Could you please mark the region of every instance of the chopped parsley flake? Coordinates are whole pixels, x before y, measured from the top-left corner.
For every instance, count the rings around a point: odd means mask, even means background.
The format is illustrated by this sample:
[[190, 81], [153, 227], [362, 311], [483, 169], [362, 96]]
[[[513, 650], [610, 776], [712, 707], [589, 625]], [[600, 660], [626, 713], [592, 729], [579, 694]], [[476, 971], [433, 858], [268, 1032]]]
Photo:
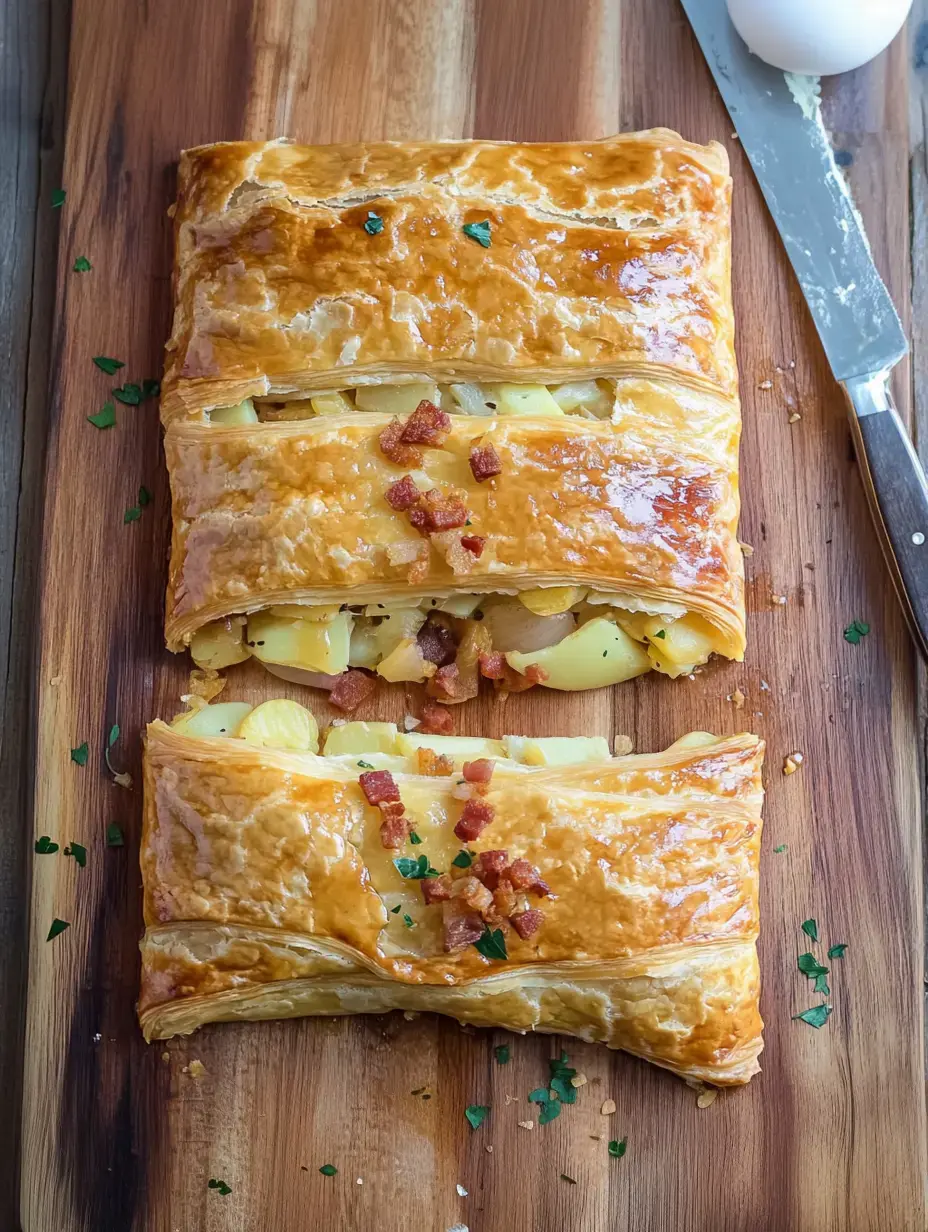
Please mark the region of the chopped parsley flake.
[[562, 1052], [559, 1059], [553, 1059], [549, 1060], [550, 1072], [550, 1080], [549, 1084], [552, 1094], [557, 1096], [562, 1103], [569, 1104], [575, 1103], [577, 1098], [577, 1091], [571, 1084], [570, 1080], [576, 1076], [576, 1069], [569, 1067], [567, 1054]]
[[494, 1052], [497, 1063], [501, 1065], [508, 1064], [511, 1058], [511, 1051], [509, 1045], [499, 1045], [494, 1048]]
[[124, 513], [124, 524], [128, 524], [137, 521], [141, 518], [141, 511], [140, 506], [136, 505], [126, 509]]
[[489, 219], [480, 222], [464, 224], [462, 228], [463, 233], [470, 238], [476, 240], [483, 248], [489, 248], [491, 243], [491, 233]]
[[542, 1126], [557, 1118], [560, 1114], [561, 1106], [557, 1100], [547, 1100], [541, 1105], [538, 1120], [539, 1126]]
[[787, 850], [787, 844], [784, 843], [779, 845], [774, 848], [774, 853], [779, 854]]
[[115, 411], [115, 407], [112, 402], [106, 401], [100, 411], [92, 415], [86, 417], [89, 422], [97, 428], [102, 430], [113, 426], [116, 420]]
[[397, 914], [400, 912], [402, 904], [399, 903], [391, 909], [391, 914]]
[[72, 761], [82, 767], [87, 764], [89, 753], [89, 747], [86, 741], [79, 746], [70, 750], [70, 756]]
[[483, 1123], [490, 1111], [490, 1106], [482, 1105], [470, 1105], [465, 1110], [465, 1117], [473, 1129], [478, 1129]]
[[530, 1092], [528, 1096], [528, 1101], [530, 1102], [542, 1104], [548, 1101], [548, 1092], [546, 1087], [539, 1087]]
[[124, 836], [121, 828], [117, 823], [113, 822], [108, 824], [106, 832], [106, 843], [107, 847], [120, 847], [124, 846]]
[[363, 225], [363, 229], [371, 236], [380, 234], [383, 230], [384, 224], [382, 217], [372, 211], [368, 211], [368, 216]]
[[218, 1179], [210, 1179], [208, 1182], [208, 1188], [216, 1191], [222, 1196], [226, 1196], [232, 1192], [232, 1188], [224, 1180]]
[[504, 936], [500, 929], [491, 931], [487, 928], [479, 939], [473, 943], [475, 948], [485, 957], [491, 959], [509, 959]]
[[843, 957], [845, 952], [848, 947], [848, 943], [839, 943], [830, 947], [827, 952], [827, 956], [831, 959]]
[[44, 835], [35, 841], [34, 849], [37, 854], [53, 854], [59, 850], [59, 845], [51, 840], [50, 836]]
[[72, 270], [79, 273], [85, 272], [89, 272], [92, 268], [90, 261], [84, 256], [79, 256], [75, 261]]
[[869, 634], [870, 630], [870, 626], [865, 622], [858, 620], [853, 620], [845, 629], [843, 635], [845, 640], [852, 645], [856, 645], [860, 643], [861, 639]]
[[111, 357], [103, 356], [97, 356], [93, 358], [93, 363], [102, 371], [108, 375], [112, 375], [125, 366], [124, 362]]
[[70, 927], [70, 923], [55, 917], [50, 927], [46, 940], [47, 943], [52, 940]]
[[420, 836], [414, 831], [409, 833], [409, 842], [413, 845], [417, 845], [421, 844], [422, 840]]
[[627, 1136], [620, 1140], [611, 1140], [608, 1144], [608, 1152], [611, 1157], [616, 1158], [621, 1158], [625, 1155], [627, 1148]]
[[804, 921], [801, 926], [801, 930], [814, 942], [818, 942], [819, 938], [818, 936], [817, 923], [813, 917]]
[[811, 979], [828, 973], [828, 968], [821, 965], [811, 953], [807, 952], [800, 955], [797, 960], [797, 964], [798, 968], [806, 977]]
[[151, 503], [152, 499], [150, 491], [143, 485], [141, 485], [138, 494], [138, 504], [140, 507], [144, 507]]
[[66, 190], [60, 188], [53, 191], [51, 195], [51, 207], [54, 209], [60, 208], [66, 202]]
[[816, 976], [813, 990], [815, 994], [823, 995], [827, 997], [831, 993], [826, 978], [826, 972], [822, 972]]
[[452, 866], [460, 868], [466, 868], [470, 867], [473, 861], [474, 857], [472, 853], [462, 849], [452, 861]]
[[822, 1004], [806, 1010], [797, 1015], [793, 1016], [793, 1020], [800, 1020], [817, 1029], [821, 1028], [825, 1023], [832, 1012], [832, 1007], [828, 1005]]
[[362, 760], [360, 760], [357, 764], [359, 768], [367, 770], [371, 770], [374, 768], [372, 764]]
[[578, 1182], [573, 1178], [566, 1174], [561, 1173], [559, 1178], [564, 1181], [573, 1185], [576, 1185]]
[[86, 867], [86, 848], [81, 844], [73, 842], [64, 849], [64, 855], [73, 857], [78, 866], [82, 868]]
[[432, 868], [426, 855], [422, 854], [418, 858], [400, 857], [393, 860], [394, 865], [403, 878], [416, 880], [431, 877], [436, 877], [440, 875], [437, 869]]
[[160, 381], [148, 378], [142, 381], [142, 400], [160, 396]]
[[122, 386], [112, 389], [112, 393], [114, 397], [125, 405], [138, 406], [142, 400], [142, 388], [137, 384], [131, 383], [127, 383]]
[[655, 636], [657, 638], [663, 640], [666, 638], [666, 631], [663, 629], [656, 631]]
[[323, 1175], [329, 1177], [337, 1175], [337, 1169], [335, 1165], [327, 1163], [323, 1165], [319, 1168], [319, 1172]]
[[411, 916], [405, 913], [403, 916], [404, 925], [408, 928], [413, 928], [415, 925], [415, 923]]

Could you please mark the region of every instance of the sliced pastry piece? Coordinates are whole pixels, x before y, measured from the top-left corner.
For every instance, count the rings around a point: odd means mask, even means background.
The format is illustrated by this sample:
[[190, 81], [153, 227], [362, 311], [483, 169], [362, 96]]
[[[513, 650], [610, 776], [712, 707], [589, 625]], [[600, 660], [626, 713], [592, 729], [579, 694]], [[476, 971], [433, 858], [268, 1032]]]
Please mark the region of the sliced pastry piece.
[[166, 615], [166, 642], [206, 667], [225, 668], [252, 656], [295, 679], [325, 687], [352, 668], [393, 681], [426, 681], [433, 696], [453, 703], [474, 695], [480, 674], [504, 688], [588, 689], [617, 683], [651, 670], [686, 675], [715, 653], [739, 660], [744, 652], [743, 568], [737, 539], [739, 412], [729, 280], [730, 179], [723, 147], [693, 145], [664, 129], [590, 142], [536, 145], [472, 142], [325, 147], [240, 143], [200, 147], [182, 155], [176, 216], [176, 303], [162, 396], [174, 526]]
[[689, 735], [661, 754], [613, 757], [602, 739], [427, 738], [386, 723], [350, 723], [329, 729], [318, 754], [315, 731], [290, 702], [199, 704], [172, 724], [149, 725], [144, 758], [145, 808], [141, 852], [145, 917], [139, 1014], [146, 1039], [164, 1038], [219, 1021], [408, 1010], [441, 1012], [475, 1025], [567, 1034], [629, 1051], [687, 1078], [725, 1085], [745, 1083], [756, 1071], [762, 1046], [757, 955], [762, 743], [754, 736]]

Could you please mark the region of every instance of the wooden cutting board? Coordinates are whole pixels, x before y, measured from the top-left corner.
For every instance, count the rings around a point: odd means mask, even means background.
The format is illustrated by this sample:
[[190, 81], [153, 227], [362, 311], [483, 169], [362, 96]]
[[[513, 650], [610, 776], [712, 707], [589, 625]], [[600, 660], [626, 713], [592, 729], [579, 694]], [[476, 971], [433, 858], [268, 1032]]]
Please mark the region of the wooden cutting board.
[[[23, 1222], [26, 1232], [297, 1232], [301, 1230], [527, 1232], [901, 1231], [925, 1226], [921, 880], [913, 657], [868, 522], [840, 399], [758, 191], [678, 6], [660, 0], [75, 0], [45, 531], [35, 834], [87, 847], [86, 868], [59, 853], [34, 857], [23, 1163]], [[193, 1037], [145, 1047], [135, 1021], [140, 915], [139, 733], [147, 719], [174, 714], [189, 664], [163, 650], [161, 619], [170, 521], [156, 404], [119, 408], [117, 426], [100, 432], [87, 423], [113, 386], [90, 362], [95, 354], [122, 358], [128, 382], [158, 375], [171, 312], [169, 207], [179, 149], [214, 139], [287, 135], [310, 142], [419, 137], [576, 138], [665, 124], [700, 142], [717, 137], [730, 149], [736, 186], [734, 288], [744, 405], [742, 537], [755, 548], [748, 560], [749, 651], [745, 665], [715, 665], [689, 683], [650, 678], [596, 694], [484, 698], [465, 709], [458, 729], [491, 734], [629, 733], [639, 751], [657, 750], [693, 727], [727, 734], [748, 727], [769, 741], [763, 871], [764, 1073], [703, 1110], [683, 1083], [636, 1060], [570, 1041], [471, 1031], [435, 1018], [381, 1018], [209, 1027]], [[828, 112], [896, 302], [907, 311], [905, 50], [901, 45], [845, 86]], [[848, 942], [846, 956], [829, 962], [834, 1015], [821, 1031], [790, 1018], [817, 1001], [796, 966], [805, 918], [816, 917], [822, 943]], [[555, 1123], [526, 1131], [527, 1097], [562, 1044], [589, 1082]], [[263, 697], [282, 689], [261, 672], [237, 670], [226, 693]], [[104, 766], [104, 739], [114, 723], [122, 729], [111, 755], [137, 786], [115, 786]], [[488, 1122], [475, 1133], [463, 1117], [468, 1103], [491, 1104]], [[154, 494], [136, 522], [123, 523], [143, 484]], [[406, 711], [400, 690], [379, 702], [383, 719]], [[854, 618], [872, 626], [858, 646], [841, 635]], [[125, 848], [104, 846], [109, 822], [125, 828]], [[610, 1159], [606, 1143], [628, 1136], [627, 1155]], [[784, 777], [784, 755], [802, 752], [801, 770]], [[90, 759], [81, 768], [68, 752], [87, 740]], [[511, 1043], [512, 1062], [497, 1065], [493, 1045]], [[54, 917], [71, 927], [46, 943]], [[207, 1188], [210, 1177], [228, 1182], [230, 1195]], [[71, 270], [83, 254], [93, 270]]]

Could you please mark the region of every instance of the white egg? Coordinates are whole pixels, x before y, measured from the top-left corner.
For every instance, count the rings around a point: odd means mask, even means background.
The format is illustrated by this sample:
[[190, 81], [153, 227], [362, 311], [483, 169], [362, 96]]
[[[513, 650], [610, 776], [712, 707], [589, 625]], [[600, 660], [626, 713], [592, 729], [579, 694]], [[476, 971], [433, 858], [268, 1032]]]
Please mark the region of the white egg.
[[891, 42], [902, 26], [913, 0], [728, 0], [729, 11], [734, 25], [751, 50], [763, 60], [785, 71], [806, 75], [831, 75], [854, 69], [876, 56]]

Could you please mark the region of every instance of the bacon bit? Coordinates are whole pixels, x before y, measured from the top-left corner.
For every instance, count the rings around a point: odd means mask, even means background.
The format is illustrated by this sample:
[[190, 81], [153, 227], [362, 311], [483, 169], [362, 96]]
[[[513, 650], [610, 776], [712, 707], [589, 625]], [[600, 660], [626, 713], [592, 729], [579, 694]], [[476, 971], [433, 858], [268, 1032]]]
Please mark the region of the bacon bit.
[[500, 917], [508, 919], [516, 910], [518, 903], [517, 894], [504, 883], [498, 887], [493, 893], [494, 908]]
[[420, 448], [403, 442], [404, 426], [398, 418], [394, 417], [389, 424], [379, 435], [379, 446], [384, 455], [391, 461], [400, 466], [409, 467], [417, 467], [421, 465], [423, 458]]
[[369, 804], [373, 806], [378, 806], [382, 803], [397, 802], [401, 799], [399, 790], [391, 772], [387, 770], [375, 770], [362, 773], [358, 780], [362, 790]]
[[479, 758], [474, 761], [463, 763], [463, 776], [466, 781], [476, 784], [488, 784], [492, 777], [495, 766], [495, 760], [484, 758]]
[[457, 699], [455, 695], [459, 679], [459, 672], [456, 664], [452, 663], [438, 668], [435, 674], [428, 682], [426, 688], [430, 695], [446, 701], [464, 700], [463, 698]]
[[455, 881], [451, 893], [453, 898], [461, 900], [466, 906], [482, 915], [492, 906], [493, 900], [491, 891], [475, 876], [467, 875]]
[[449, 416], [437, 406], [428, 400], [422, 400], [407, 420], [402, 432], [401, 442], [406, 445], [423, 445], [441, 448], [451, 429], [451, 421]]
[[470, 467], [476, 481], [481, 482], [499, 475], [502, 470], [501, 461], [494, 447], [490, 445], [471, 448], [469, 456]]
[[451, 712], [445, 707], [427, 699], [423, 705], [421, 717], [421, 725], [417, 730], [422, 734], [454, 735], [454, 721]]
[[403, 846], [412, 828], [412, 820], [405, 815], [405, 810], [402, 802], [392, 802], [379, 805], [383, 818], [380, 830], [381, 841], [384, 848], [395, 849]]
[[536, 909], [529, 909], [511, 916], [511, 924], [522, 940], [528, 940], [540, 927], [544, 919], [543, 913]]
[[481, 852], [473, 864], [473, 874], [491, 891], [496, 890], [499, 884], [500, 875], [508, 864], [508, 851], [500, 849]]
[[484, 923], [480, 916], [475, 914], [460, 915], [456, 913], [455, 907], [450, 904], [442, 908], [445, 912], [444, 925], [444, 948], [447, 953], [462, 949], [478, 940], [484, 933]]
[[386, 501], [393, 509], [402, 512], [413, 507], [422, 495], [411, 475], [407, 474], [388, 488], [385, 494]]
[[342, 711], [349, 712], [354, 710], [371, 696], [377, 687], [376, 679], [359, 670], [351, 669], [337, 676], [336, 682], [329, 694], [329, 703]]
[[549, 677], [549, 673], [541, 666], [537, 664], [531, 664], [527, 666], [524, 674], [525, 678], [533, 684], [543, 684]]
[[449, 874], [443, 874], [436, 878], [424, 878], [420, 882], [424, 902], [429, 905], [450, 900], [452, 893], [452, 882]]
[[449, 776], [454, 772], [454, 760], [448, 756], [436, 754], [431, 748], [419, 748], [417, 752], [418, 771], [420, 775], [432, 777]]
[[417, 641], [422, 658], [442, 668], [454, 662], [457, 651], [457, 642], [450, 628], [430, 617], [417, 632]]
[[421, 533], [426, 535], [458, 528], [466, 524], [468, 515], [466, 506], [460, 496], [453, 491], [447, 496], [443, 496], [439, 489], [432, 489], [422, 495], [417, 506], [409, 510], [408, 515], [411, 524]]
[[530, 891], [541, 897], [550, 894], [550, 887], [541, 878], [539, 870], [527, 860], [521, 858], [514, 861], [504, 872], [504, 877], [516, 891]]
[[476, 558], [480, 558], [484, 550], [486, 540], [484, 537], [476, 535], [463, 535], [460, 541], [462, 547]]
[[504, 678], [508, 666], [503, 653], [499, 652], [479, 653], [478, 660], [480, 674], [485, 678], [496, 681]]
[[473, 842], [493, 820], [495, 813], [494, 807], [483, 801], [475, 799], [469, 799], [466, 803], [454, 830], [456, 837], [465, 842]]

